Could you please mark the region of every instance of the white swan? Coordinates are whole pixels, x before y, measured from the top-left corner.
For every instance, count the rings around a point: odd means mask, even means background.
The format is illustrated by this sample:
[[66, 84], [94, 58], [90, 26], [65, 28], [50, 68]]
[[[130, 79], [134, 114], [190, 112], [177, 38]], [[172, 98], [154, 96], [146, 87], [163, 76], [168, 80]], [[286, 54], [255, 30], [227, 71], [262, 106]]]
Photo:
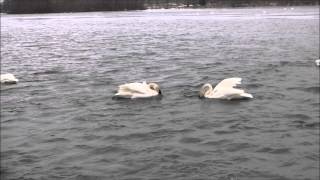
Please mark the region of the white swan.
[[121, 85], [118, 87], [118, 91], [115, 95], [115, 97], [128, 98], [133, 98], [131, 99], [138, 98], [144, 98], [156, 96], [161, 95], [161, 91], [159, 85], [155, 83], [146, 83], [145, 81], [141, 83], [136, 82], [134, 83], [130, 83]]
[[229, 100], [234, 99], [238, 99], [253, 98], [253, 96], [251, 94], [243, 92], [245, 91], [243, 90], [234, 88], [236, 85], [241, 84], [241, 80], [243, 79], [239, 78], [235, 77], [236, 78], [230, 78], [222, 80], [217, 86], [213, 89], [211, 84], [207, 84], [209, 83], [203, 85], [200, 90], [199, 97], [211, 98], [218, 99], [225, 99]]
[[8, 84], [14, 84], [18, 82], [18, 80], [13, 74], [9, 73], [5, 74], [1, 74], [0, 76], [0, 79], [1, 83]]
[[320, 59], [316, 59], [318, 60], [315, 60], [316, 65], [319, 66], [320, 66]]

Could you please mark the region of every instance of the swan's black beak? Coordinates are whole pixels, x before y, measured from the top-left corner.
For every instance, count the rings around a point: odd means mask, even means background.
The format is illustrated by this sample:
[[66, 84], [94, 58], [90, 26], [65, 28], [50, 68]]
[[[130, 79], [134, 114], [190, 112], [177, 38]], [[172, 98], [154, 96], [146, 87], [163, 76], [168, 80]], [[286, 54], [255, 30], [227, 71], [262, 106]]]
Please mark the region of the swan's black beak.
[[160, 89], [159, 91], [159, 95], [162, 95], [162, 93]]

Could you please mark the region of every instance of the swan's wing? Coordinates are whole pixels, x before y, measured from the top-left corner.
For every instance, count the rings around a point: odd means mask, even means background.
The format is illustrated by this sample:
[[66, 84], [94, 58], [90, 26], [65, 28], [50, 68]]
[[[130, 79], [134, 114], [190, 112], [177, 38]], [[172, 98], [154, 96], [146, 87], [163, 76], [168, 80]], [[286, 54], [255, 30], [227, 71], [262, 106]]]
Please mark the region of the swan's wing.
[[213, 91], [215, 91], [221, 89], [232, 88], [239, 84], [241, 84], [241, 80], [243, 79], [235, 77], [233, 78], [228, 78], [223, 80], [219, 83], [216, 86]]
[[118, 91], [119, 92], [133, 93], [144, 94], [148, 92], [149, 88], [149, 86], [145, 83], [127, 83], [129, 84], [120, 85]]

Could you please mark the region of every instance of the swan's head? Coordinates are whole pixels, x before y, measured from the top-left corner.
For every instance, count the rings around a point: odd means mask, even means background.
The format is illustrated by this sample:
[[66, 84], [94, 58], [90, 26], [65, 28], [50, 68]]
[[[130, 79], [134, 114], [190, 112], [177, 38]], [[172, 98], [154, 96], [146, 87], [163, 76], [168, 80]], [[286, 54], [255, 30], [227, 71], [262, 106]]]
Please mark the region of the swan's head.
[[150, 88], [151, 89], [155, 91], [159, 93], [157, 94], [162, 94], [160, 88], [160, 86], [158, 84], [154, 83], [150, 83], [148, 84]]
[[199, 94], [200, 99], [201, 98], [205, 97], [206, 94], [212, 90], [212, 85], [207, 83], [205, 84], [201, 87]]

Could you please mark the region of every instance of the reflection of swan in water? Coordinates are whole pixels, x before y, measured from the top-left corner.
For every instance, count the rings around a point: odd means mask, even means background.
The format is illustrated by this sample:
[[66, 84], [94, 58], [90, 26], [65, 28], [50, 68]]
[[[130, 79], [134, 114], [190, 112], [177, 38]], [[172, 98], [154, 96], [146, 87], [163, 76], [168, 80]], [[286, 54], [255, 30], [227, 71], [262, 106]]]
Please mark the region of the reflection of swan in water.
[[161, 91], [159, 85], [155, 83], [146, 83], [145, 81], [141, 83], [134, 82], [136, 83], [129, 83], [121, 85], [118, 87], [118, 91], [115, 95], [115, 97], [128, 98], [133, 98], [131, 99], [138, 98], [146, 98], [161, 95]]
[[229, 78], [222, 80], [219, 84], [218, 83], [214, 89], [213, 89], [211, 84], [207, 84], [209, 83], [203, 85], [200, 90], [199, 97], [211, 98], [216, 99], [225, 99], [229, 100], [234, 99], [240, 99], [253, 98], [253, 96], [251, 94], [243, 92], [245, 91], [243, 90], [234, 88], [237, 84], [241, 84], [241, 78]]
[[0, 75], [1, 83], [8, 84], [14, 84], [18, 82], [18, 80], [13, 74], [9, 73], [5, 74], [2, 74]]
[[315, 60], [316, 65], [319, 66], [320, 66], [320, 59], [316, 59], [318, 60]]

